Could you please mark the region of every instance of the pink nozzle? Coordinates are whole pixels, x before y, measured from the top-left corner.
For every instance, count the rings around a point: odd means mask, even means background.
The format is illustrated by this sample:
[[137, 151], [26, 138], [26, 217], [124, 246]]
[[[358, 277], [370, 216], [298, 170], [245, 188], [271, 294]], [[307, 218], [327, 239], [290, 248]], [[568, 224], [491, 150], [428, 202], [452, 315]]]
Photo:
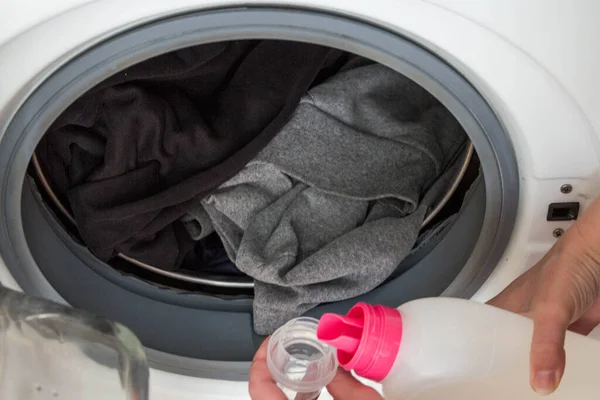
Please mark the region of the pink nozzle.
[[346, 317], [335, 314], [326, 314], [321, 317], [317, 330], [317, 336], [319, 340], [336, 348], [339, 363], [345, 370], [353, 370], [359, 375], [369, 379], [379, 381], [385, 378], [393, 366], [397, 356], [402, 335], [402, 319], [400, 313], [395, 309], [377, 305], [373, 306], [363, 303], [358, 303], [349, 312]]
[[358, 319], [354, 319], [330, 313], [322, 316], [317, 329], [317, 336], [319, 340], [332, 346], [342, 352], [349, 353], [354, 353], [357, 349], [360, 343], [363, 327], [362, 321]]

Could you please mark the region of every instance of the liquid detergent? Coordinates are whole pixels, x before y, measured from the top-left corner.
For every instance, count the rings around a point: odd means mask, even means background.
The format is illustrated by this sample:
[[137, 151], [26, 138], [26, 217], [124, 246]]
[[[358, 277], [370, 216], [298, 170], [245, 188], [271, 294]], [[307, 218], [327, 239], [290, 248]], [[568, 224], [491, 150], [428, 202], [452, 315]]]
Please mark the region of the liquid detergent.
[[[359, 303], [345, 316], [326, 314], [321, 318], [317, 331], [318, 339], [337, 348], [337, 357], [340, 365], [347, 370], [353, 370], [357, 375], [381, 382], [384, 396], [387, 400], [493, 400], [540, 399], [540, 395], [532, 390], [529, 383], [529, 359], [533, 320], [490, 306], [466, 300], [445, 298], [431, 298], [409, 302], [396, 309]], [[558, 390], [547, 398], [568, 400], [600, 399], [600, 342], [569, 331], [566, 337], [566, 370]]]

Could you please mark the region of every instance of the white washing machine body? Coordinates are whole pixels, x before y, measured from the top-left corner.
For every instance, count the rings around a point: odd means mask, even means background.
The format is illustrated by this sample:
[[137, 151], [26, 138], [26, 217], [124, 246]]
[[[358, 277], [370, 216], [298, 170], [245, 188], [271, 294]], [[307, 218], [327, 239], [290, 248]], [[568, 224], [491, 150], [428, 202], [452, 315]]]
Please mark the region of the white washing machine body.
[[[445, 60], [469, 81], [485, 99], [496, 114], [509, 134], [516, 153], [520, 183], [517, 219], [508, 245], [496, 269], [473, 297], [481, 302], [489, 299], [540, 258], [555, 242], [554, 229], [568, 229], [570, 222], [547, 222], [546, 217], [549, 202], [580, 202], [583, 211], [600, 192], [599, 178], [600, 95], [600, 54], [597, 43], [600, 33], [600, 3], [593, 0], [562, 1], [558, 0], [493, 0], [475, 1], [453, 0], [294, 0], [180, 0], [158, 1], [130, 0], [126, 2], [115, 0], [4, 0], [0, 17], [0, 132], [37, 85], [66, 61], [84, 50], [115, 34], [151, 21], [186, 12], [227, 7], [273, 5], [323, 11], [368, 22], [409, 38]], [[153, 399], [234, 399], [247, 397], [247, 383], [195, 378], [154, 370], [151, 376], [151, 395]], [[0, 282], [7, 287], [19, 289], [19, 285], [3, 263], [0, 267]], [[563, 184], [572, 184], [573, 190], [565, 195], [560, 189]]]

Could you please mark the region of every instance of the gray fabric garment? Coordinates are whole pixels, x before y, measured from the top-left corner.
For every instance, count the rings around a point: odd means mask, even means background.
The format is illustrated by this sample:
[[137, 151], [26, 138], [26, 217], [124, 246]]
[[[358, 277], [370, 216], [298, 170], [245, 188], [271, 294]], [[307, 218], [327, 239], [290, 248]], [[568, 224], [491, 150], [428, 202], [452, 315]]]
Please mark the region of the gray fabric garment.
[[188, 214], [181, 218], [181, 220], [189, 234], [194, 240], [199, 241], [203, 239], [215, 231], [214, 227], [210, 218], [210, 217], [204, 208], [199, 207], [194, 209]]
[[[291, 120], [245, 169], [199, 203], [198, 208], [207, 212], [230, 257], [241, 271], [255, 278], [254, 327], [258, 334], [269, 334], [288, 320], [302, 314], [320, 303], [344, 300], [370, 291], [386, 279], [414, 246], [427, 209], [446, 187], [439, 180], [463, 146], [466, 136], [457, 121], [431, 95], [408, 79], [381, 65], [367, 65], [345, 71], [311, 90], [303, 99]], [[195, 221], [207, 225], [205, 217]], [[211, 227], [206, 225], [201, 231], [210, 231]]]

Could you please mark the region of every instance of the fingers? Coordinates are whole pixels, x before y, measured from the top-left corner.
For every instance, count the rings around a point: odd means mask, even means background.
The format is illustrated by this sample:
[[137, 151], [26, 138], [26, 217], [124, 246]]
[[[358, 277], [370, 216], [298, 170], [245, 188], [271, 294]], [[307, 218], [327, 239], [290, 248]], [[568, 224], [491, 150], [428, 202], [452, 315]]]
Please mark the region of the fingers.
[[564, 348], [565, 334], [570, 322], [571, 315], [568, 311], [557, 307], [536, 310], [533, 314], [534, 322], [534, 328], [532, 341], [530, 358], [531, 362], [531, 372], [530, 379], [532, 388], [537, 392], [541, 394], [550, 394], [556, 390], [564, 372], [565, 366], [565, 353]]
[[249, 382], [249, 393], [252, 400], [286, 400], [286, 397], [276, 385], [267, 366], [267, 348], [269, 340], [268, 337], [262, 344], [255, 355], [250, 369]]
[[350, 373], [345, 371], [340, 368], [333, 380], [327, 387], [328, 391], [335, 400], [383, 400], [383, 397], [375, 390], [361, 383], [353, 377]]
[[535, 295], [531, 300], [528, 315], [534, 320], [534, 325], [530, 356], [530, 380], [532, 388], [540, 394], [550, 394], [556, 390], [565, 370], [565, 358], [564, 343], [567, 329], [577, 313], [582, 314], [578, 309], [577, 302], [573, 299], [580, 298], [576, 294], [581, 288], [574, 276], [574, 270], [573, 266], [578, 264], [565, 251], [551, 252], [545, 257], [537, 277]]
[[531, 385], [538, 393], [549, 394], [557, 388], [565, 369], [564, 341], [567, 329], [584, 334], [589, 333], [600, 321], [600, 221], [600, 199], [598, 199], [539, 262], [488, 303], [530, 317], [534, 320], [534, 330], [531, 347]]
[[528, 311], [529, 303], [529, 299], [534, 292], [537, 281], [537, 276], [539, 273], [539, 268], [534, 267], [524, 273], [500, 293], [495, 297], [488, 301], [487, 304], [516, 313], [525, 313]]
[[[249, 388], [250, 396], [252, 400], [286, 400], [286, 397], [276, 385], [267, 366], [267, 350], [269, 339], [267, 338], [262, 344], [255, 355], [250, 369]], [[349, 373], [339, 369], [334, 379], [327, 387], [328, 390], [334, 399], [343, 400], [383, 400], [383, 398], [373, 389], [360, 383]]]
[[582, 317], [570, 325], [569, 330], [583, 335], [587, 335], [597, 327], [600, 323], [600, 300], [597, 300], [594, 305], [585, 312]]

